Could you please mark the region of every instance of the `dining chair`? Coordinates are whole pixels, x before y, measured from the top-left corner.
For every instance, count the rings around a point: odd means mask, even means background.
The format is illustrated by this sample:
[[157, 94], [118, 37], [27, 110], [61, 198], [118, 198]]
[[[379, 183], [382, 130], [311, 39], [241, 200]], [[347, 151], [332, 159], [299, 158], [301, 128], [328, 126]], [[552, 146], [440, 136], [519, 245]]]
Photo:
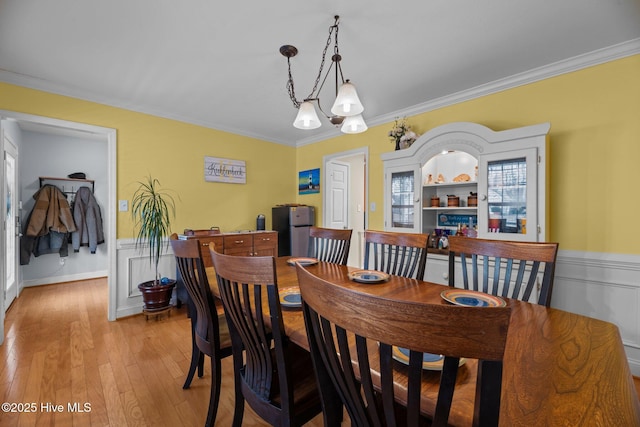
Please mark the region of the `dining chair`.
[[[190, 366], [183, 388], [187, 389], [189, 388], [197, 367], [198, 373], [198, 377], [203, 377], [204, 373], [204, 354], [201, 353], [195, 341], [195, 332], [197, 313], [195, 306], [185, 285], [181, 275], [179, 265], [176, 266], [176, 285], [175, 289], [177, 302], [177, 306], [179, 309], [183, 300], [187, 306], [187, 316], [190, 320], [191, 326], [192, 346], [192, 350]], [[169, 238], [170, 241], [179, 239], [178, 233], [172, 233]]]
[[364, 269], [372, 269], [395, 275], [423, 280], [425, 273], [429, 235], [420, 233], [403, 233], [365, 230], [365, 239]]
[[308, 256], [322, 261], [344, 265], [347, 265], [347, 261], [349, 254], [352, 233], [352, 229], [338, 229], [324, 228], [312, 226], [310, 229], [310, 239]]
[[[461, 283], [464, 289], [485, 292], [493, 295], [516, 299], [530, 302], [536, 302], [535, 295], [531, 301], [532, 295], [539, 287], [539, 294], [537, 298], [537, 304], [550, 306], [554, 280], [558, 243], [540, 242], [521, 242], [470, 238], [462, 236], [449, 236], [449, 286], [454, 287], [456, 283], [456, 272], [461, 272]], [[456, 267], [456, 258], [460, 260], [461, 268]], [[540, 275], [543, 280], [538, 284]]]
[[190, 297], [189, 305], [195, 308], [191, 316], [192, 328], [192, 355], [188, 374], [183, 388], [188, 390], [197, 368], [199, 377], [203, 376], [204, 354], [211, 358], [211, 388], [208, 411], [205, 425], [210, 427], [214, 424], [219, 403], [222, 372], [221, 371], [221, 360], [232, 354], [231, 340], [224, 312], [217, 307], [208, 282], [199, 240], [195, 239], [185, 240], [169, 239], [175, 256], [178, 271]]
[[[433, 426], [446, 426], [452, 406], [452, 400], [459, 370], [468, 370], [467, 366], [460, 367], [461, 358], [477, 359], [478, 368], [473, 417], [473, 426], [497, 426], [499, 418], [503, 360], [511, 311], [509, 307], [468, 307], [445, 304], [429, 304], [362, 293], [317, 277], [300, 265], [296, 266], [303, 303], [303, 314], [312, 357], [320, 384], [329, 389], [322, 393], [338, 393], [351, 419], [351, 426], [388, 426], [399, 425], [418, 426], [429, 420]], [[428, 357], [436, 355], [444, 356], [440, 376], [440, 385], [434, 403], [426, 406], [434, 409], [430, 417], [421, 412], [421, 400], [428, 387], [423, 390], [421, 382], [425, 353]], [[407, 387], [394, 387], [394, 378], [406, 376]], [[398, 353], [405, 354], [406, 358], [398, 358]], [[465, 371], [460, 378], [469, 376]]]
[[[291, 342], [285, 333], [278, 290], [274, 257], [251, 257], [224, 255], [210, 249], [216, 275], [219, 293], [223, 303], [232, 339], [234, 367], [236, 373], [235, 402], [233, 426], [240, 427], [242, 423], [245, 399], [255, 413], [271, 425], [286, 426], [301, 426], [323, 411], [309, 352]], [[341, 418], [332, 418], [328, 425], [339, 425]], [[269, 325], [263, 316], [268, 316]]]

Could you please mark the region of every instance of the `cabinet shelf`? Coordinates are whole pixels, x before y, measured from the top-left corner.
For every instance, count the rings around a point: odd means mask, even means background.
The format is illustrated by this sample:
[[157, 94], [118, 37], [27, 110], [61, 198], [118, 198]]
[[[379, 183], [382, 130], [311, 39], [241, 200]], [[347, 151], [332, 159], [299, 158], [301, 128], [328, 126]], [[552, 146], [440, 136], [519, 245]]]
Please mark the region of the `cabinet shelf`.
[[426, 188], [439, 188], [469, 186], [477, 186], [477, 181], [466, 181], [464, 182], [451, 182], [447, 183], [431, 184], [424, 184], [423, 187]]
[[471, 211], [475, 212], [477, 211], [477, 207], [423, 207], [424, 212], [425, 211]]

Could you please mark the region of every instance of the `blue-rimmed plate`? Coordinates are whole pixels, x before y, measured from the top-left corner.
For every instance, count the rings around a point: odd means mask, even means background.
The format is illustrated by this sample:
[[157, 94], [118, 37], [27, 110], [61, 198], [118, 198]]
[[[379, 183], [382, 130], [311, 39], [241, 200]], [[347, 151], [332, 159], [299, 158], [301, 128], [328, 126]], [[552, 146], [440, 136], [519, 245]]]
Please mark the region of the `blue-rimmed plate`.
[[441, 296], [444, 300], [456, 305], [478, 307], [502, 307], [506, 306], [505, 300], [500, 297], [476, 291], [456, 289], [450, 289], [441, 292]]
[[349, 279], [356, 282], [370, 284], [386, 282], [390, 278], [389, 274], [380, 271], [372, 270], [357, 270], [349, 273], [348, 275]]
[[[440, 355], [427, 353], [423, 353], [423, 364], [422, 368], [426, 370], [442, 370], [444, 361], [444, 356]], [[408, 365], [409, 363], [409, 350], [404, 348], [400, 347], [393, 346], [392, 350], [392, 354], [393, 358], [401, 363]], [[460, 358], [459, 366], [462, 366], [466, 361], [464, 358]]]
[[301, 306], [302, 301], [300, 292], [299, 287], [290, 287], [286, 288], [279, 289], [279, 297], [281, 306], [285, 307], [296, 308], [302, 307]]
[[294, 257], [287, 260], [288, 264], [293, 266], [297, 263], [301, 264], [302, 266], [306, 266], [313, 265], [318, 263], [318, 259], [314, 258], [306, 257]]

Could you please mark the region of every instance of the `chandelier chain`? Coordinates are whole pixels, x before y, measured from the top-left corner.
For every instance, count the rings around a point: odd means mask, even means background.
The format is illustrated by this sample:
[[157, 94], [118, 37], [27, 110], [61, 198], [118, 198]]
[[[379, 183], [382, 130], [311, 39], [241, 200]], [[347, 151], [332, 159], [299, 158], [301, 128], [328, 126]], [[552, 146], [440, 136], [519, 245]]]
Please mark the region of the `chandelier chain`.
[[295, 108], [299, 108], [301, 103], [296, 99], [295, 92], [294, 84], [291, 71], [290, 58], [291, 57], [287, 57], [288, 67], [288, 73], [287, 90], [290, 98]]
[[337, 24], [338, 18], [336, 18], [336, 23], [329, 28], [329, 35], [325, 46], [323, 50], [321, 62], [318, 74], [315, 81], [313, 88], [308, 98], [312, 98], [315, 93], [320, 80], [322, 72], [324, 67], [326, 55], [327, 50], [331, 43], [333, 32], [335, 28], [336, 35], [335, 40], [334, 50], [337, 54], [338, 45], [337, 42], [337, 38], [338, 26]]
[[[320, 65], [317, 77], [316, 77], [313, 88], [308, 96], [305, 100], [311, 99], [315, 99], [314, 96], [318, 87], [318, 85], [322, 77], [322, 72], [324, 68], [327, 50], [330, 45], [333, 38], [334, 29], [335, 32], [334, 54], [339, 56], [338, 41], [338, 23], [339, 19], [336, 15], [334, 25], [329, 27], [329, 34], [323, 51]], [[296, 99], [295, 90], [291, 69], [290, 57], [287, 57], [288, 65], [288, 72], [287, 91], [292, 102], [296, 108], [300, 107], [301, 102]]]

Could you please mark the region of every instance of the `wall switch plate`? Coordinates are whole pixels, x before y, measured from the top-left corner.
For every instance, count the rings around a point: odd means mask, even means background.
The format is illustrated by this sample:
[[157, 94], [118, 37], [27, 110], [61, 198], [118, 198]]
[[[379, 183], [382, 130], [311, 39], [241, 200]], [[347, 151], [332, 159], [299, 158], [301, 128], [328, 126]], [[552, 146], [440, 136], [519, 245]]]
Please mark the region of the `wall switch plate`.
[[123, 211], [128, 211], [128, 201], [126, 200], [119, 200], [119, 211], [125, 212]]

